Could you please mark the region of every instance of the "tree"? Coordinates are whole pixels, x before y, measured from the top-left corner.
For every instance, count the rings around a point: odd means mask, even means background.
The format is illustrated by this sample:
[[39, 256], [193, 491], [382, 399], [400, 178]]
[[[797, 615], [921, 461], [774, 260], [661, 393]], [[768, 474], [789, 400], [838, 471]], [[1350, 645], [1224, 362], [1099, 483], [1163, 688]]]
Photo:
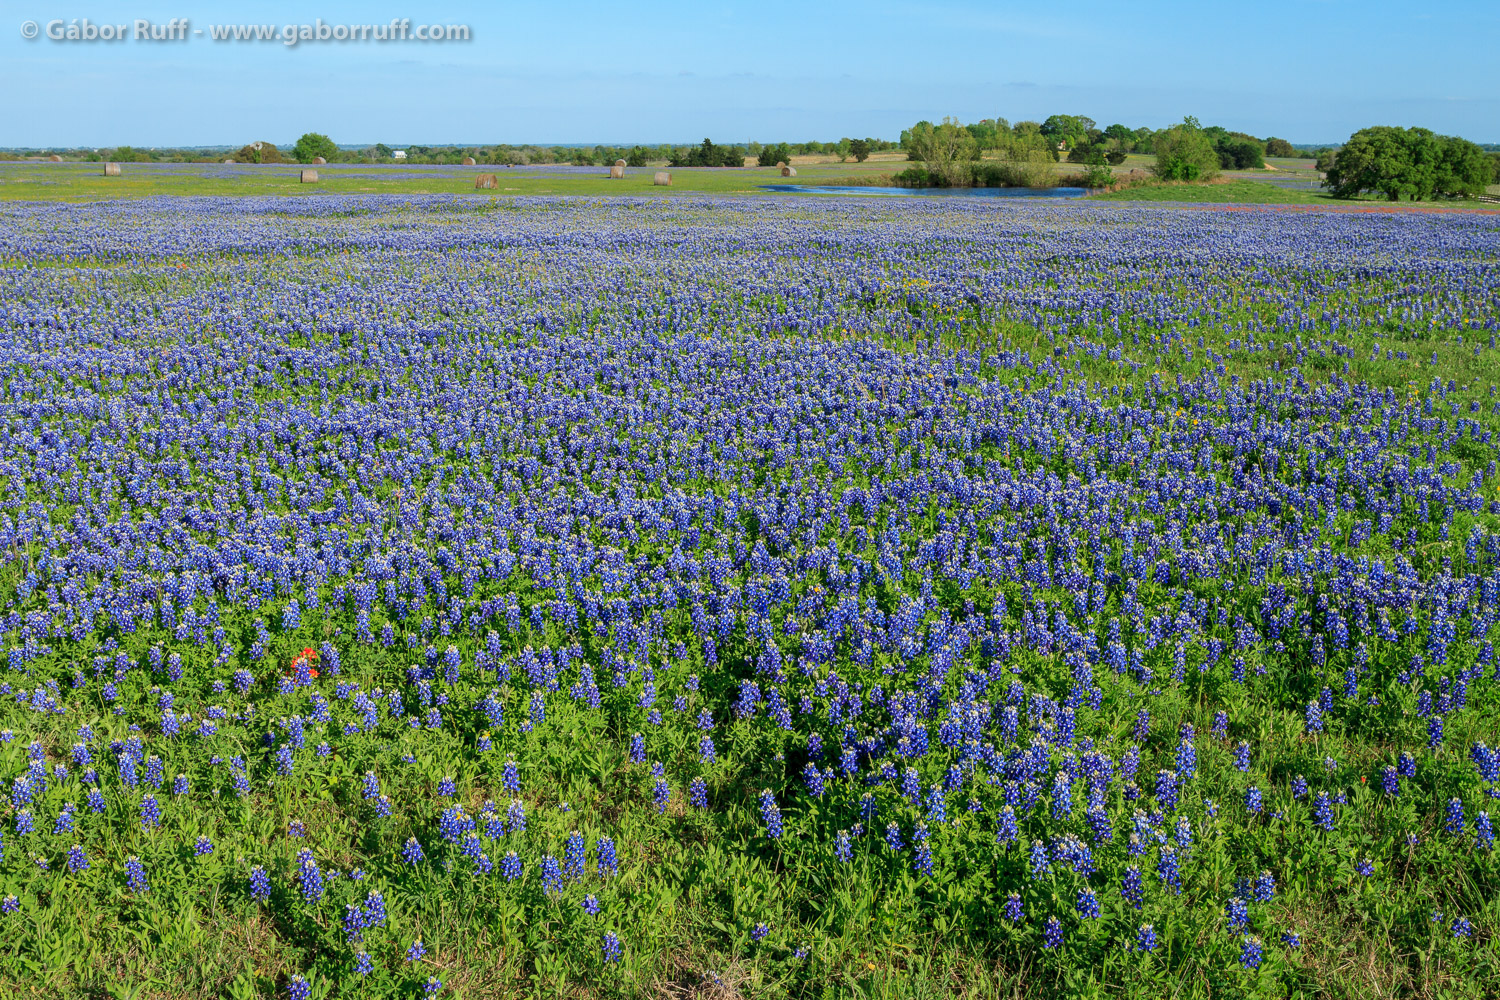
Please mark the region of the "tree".
[[970, 174], [969, 161], [978, 157], [978, 147], [970, 132], [954, 118], [948, 116], [936, 127], [925, 121], [911, 127], [907, 144], [909, 158], [914, 158], [924, 163], [928, 172], [940, 186], [953, 186], [965, 182]]
[[325, 135], [314, 133], [306, 133], [299, 138], [292, 149], [292, 156], [300, 163], [310, 163], [317, 157], [322, 157], [326, 160], [333, 160], [338, 151], [335, 143]]
[[1289, 141], [1273, 137], [1266, 140], [1266, 155], [1278, 157], [1294, 157], [1298, 155], [1296, 148], [1291, 145]]
[[871, 142], [867, 139], [853, 139], [850, 144], [850, 152], [857, 162], [863, 163], [869, 158]]
[[1490, 176], [1482, 149], [1462, 138], [1436, 135], [1428, 129], [1375, 126], [1357, 131], [1334, 155], [1323, 182], [1335, 198], [1353, 198], [1364, 192], [1378, 192], [1393, 202], [1404, 196], [1416, 201], [1432, 197], [1460, 197], [1481, 194]]
[[1197, 125], [1196, 119], [1189, 116], [1182, 123], [1154, 136], [1153, 143], [1156, 153], [1155, 173], [1164, 180], [1209, 180], [1218, 174], [1220, 167], [1218, 154], [1210, 140]]
[[846, 162], [851, 153], [852, 145], [852, 140], [846, 137], [839, 140], [835, 147], [835, 151], [839, 158], [840, 163]]
[[1040, 132], [1055, 144], [1060, 142], [1066, 144], [1069, 148], [1081, 144], [1086, 140], [1088, 129], [1093, 127], [1093, 120], [1070, 115], [1053, 115], [1040, 125]]
[[773, 167], [780, 163], [789, 163], [792, 155], [787, 143], [783, 142], [773, 145], [763, 146], [757, 157], [758, 165], [764, 167]]
[[646, 167], [648, 159], [648, 152], [642, 147], [636, 144], [625, 157], [628, 166], [633, 167]]
[[1121, 124], [1117, 123], [1111, 125], [1104, 130], [1104, 136], [1117, 144], [1117, 148], [1123, 152], [1129, 152], [1134, 140], [1134, 136], [1130, 129]]
[[245, 163], [263, 163], [267, 164], [284, 162], [282, 155], [276, 146], [270, 143], [262, 142], [254, 142], [243, 147], [234, 154], [233, 158], [236, 162]]
[[1262, 169], [1264, 165], [1264, 152], [1259, 141], [1250, 136], [1239, 133], [1230, 133], [1217, 138], [1214, 144], [1221, 168], [1239, 170]]

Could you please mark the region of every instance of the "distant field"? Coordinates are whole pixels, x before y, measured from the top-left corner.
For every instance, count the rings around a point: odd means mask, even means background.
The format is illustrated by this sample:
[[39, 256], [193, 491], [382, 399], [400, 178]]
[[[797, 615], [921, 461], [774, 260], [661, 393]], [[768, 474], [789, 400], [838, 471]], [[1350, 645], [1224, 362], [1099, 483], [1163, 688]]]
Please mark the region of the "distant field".
[[[100, 164], [0, 163], [0, 200], [89, 202], [109, 199], [163, 196], [239, 196], [349, 194], [474, 194], [474, 178], [480, 173], [495, 173], [499, 187], [486, 193], [494, 197], [544, 195], [605, 196], [611, 195], [668, 196], [685, 193], [726, 195], [763, 193], [764, 184], [875, 183], [906, 168], [904, 154], [882, 153], [863, 163], [838, 163], [836, 157], [793, 157], [797, 177], [782, 179], [777, 168], [630, 168], [622, 180], [609, 180], [606, 168], [545, 165], [519, 167], [384, 165], [326, 165], [318, 167], [320, 182], [300, 184], [298, 165], [200, 164], [123, 164], [121, 177], [105, 177]], [[1326, 205], [1349, 204], [1329, 198], [1318, 185], [1320, 177], [1307, 160], [1272, 160], [1275, 170], [1230, 172], [1225, 183], [1136, 188], [1091, 196], [1107, 201]], [[1152, 165], [1151, 157], [1133, 155], [1113, 170], [1121, 178]], [[1495, 206], [1475, 201], [1424, 203], [1450, 209], [1491, 209]], [[660, 169], [668, 169], [674, 179], [671, 188], [654, 186], [652, 177]], [[1064, 162], [1055, 165], [1058, 175], [1077, 174], [1082, 166]]]

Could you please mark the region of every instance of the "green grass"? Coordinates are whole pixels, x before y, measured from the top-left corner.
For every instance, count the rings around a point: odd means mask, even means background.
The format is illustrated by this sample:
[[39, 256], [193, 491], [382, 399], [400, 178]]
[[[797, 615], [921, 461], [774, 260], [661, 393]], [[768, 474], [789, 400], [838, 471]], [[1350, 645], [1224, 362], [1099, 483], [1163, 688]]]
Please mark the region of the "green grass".
[[1382, 198], [1337, 199], [1322, 191], [1281, 187], [1265, 181], [1236, 178], [1223, 183], [1145, 185], [1091, 195], [1091, 199], [1102, 201], [1263, 204], [1310, 205], [1326, 207], [1342, 206], [1480, 210], [1495, 210], [1496, 206], [1470, 199], [1417, 202], [1391, 202]]
[[[798, 177], [784, 180], [775, 168], [716, 169], [631, 168], [624, 179], [611, 180], [602, 166], [587, 174], [546, 173], [547, 168], [374, 166], [354, 168], [320, 166], [318, 183], [301, 184], [298, 165], [236, 166], [234, 176], [222, 177], [205, 176], [216, 169], [213, 165], [123, 164], [120, 177], [104, 177], [101, 164], [0, 164], [0, 200], [89, 201], [126, 197], [369, 194], [482, 194], [495, 197], [526, 195], [604, 195], [669, 196], [682, 193], [759, 194], [765, 184], [788, 183], [816, 184], [863, 174], [875, 176], [890, 172], [890, 163], [812, 164], [798, 169]], [[473, 178], [482, 173], [494, 173], [499, 181], [497, 189], [476, 192]], [[658, 169], [672, 174], [672, 187], [654, 186], [652, 177]], [[412, 177], [425, 171], [434, 177]]]

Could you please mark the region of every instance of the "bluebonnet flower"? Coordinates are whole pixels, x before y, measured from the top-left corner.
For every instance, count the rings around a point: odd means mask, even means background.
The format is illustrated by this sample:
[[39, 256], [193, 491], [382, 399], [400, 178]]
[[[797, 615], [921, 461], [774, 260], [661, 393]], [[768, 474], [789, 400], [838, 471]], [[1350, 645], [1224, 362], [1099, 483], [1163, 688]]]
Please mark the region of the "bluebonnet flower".
[[209, 837], [200, 835], [196, 840], [194, 846], [194, 855], [198, 857], [204, 856], [213, 853], [214, 847]]
[[1252, 886], [1252, 897], [1259, 902], [1269, 902], [1275, 897], [1276, 891], [1274, 875], [1269, 871], [1262, 870], [1255, 879]]
[[260, 866], [254, 866], [251, 871], [249, 879], [249, 890], [252, 898], [264, 903], [270, 899], [271, 889], [269, 878], [264, 868]]
[[611, 931], [604, 934], [602, 941], [602, 952], [604, 961], [608, 964], [618, 963], [621, 958], [621, 949], [620, 942], [616, 934]]
[[288, 994], [289, 1000], [310, 1000], [311, 994], [311, 987], [309, 982], [303, 975], [292, 975], [288, 984]]
[[1046, 844], [1039, 840], [1032, 842], [1030, 849], [1029, 866], [1032, 879], [1037, 880], [1051, 872], [1050, 861]]
[[1456, 939], [1469, 937], [1472, 932], [1472, 926], [1470, 921], [1462, 916], [1458, 916], [1452, 921], [1450, 928], [1452, 936]]
[[1260, 939], [1252, 935], [1245, 935], [1242, 939], [1240, 962], [1243, 967], [1248, 970], [1257, 970], [1261, 964], [1263, 956], [1263, 949]]
[[1460, 835], [1465, 828], [1464, 808], [1461, 800], [1455, 797], [1449, 799], [1445, 809], [1445, 831], [1451, 835]]
[[598, 857], [598, 878], [605, 879], [619, 871], [619, 863], [615, 857], [615, 842], [608, 837], [600, 837], [594, 844], [594, 852]]
[[1249, 922], [1248, 911], [1245, 901], [1237, 896], [1230, 899], [1226, 905], [1225, 911], [1228, 930], [1232, 933], [1238, 933], [1246, 928]]
[[423, 942], [420, 938], [413, 941], [405, 953], [405, 960], [408, 962], [415, 962], [421, 960], [426, 954], [426, 950]]
[[1079, 890], [1077, 895], [1076, 908], [1080, 917], [1084, 919], [1094, 919], [1099, 917], [1100, 913], [1099, 903], [1096, 894], [1092, 888], [1084, 887]]
[[508, 882], [513, 881], [522, 876], [522, 863], [516, 852], [511, 850], [502, 858], [501, 867], [502, 874]]
[[126, 859], [125, 865], [127, 886], [132, 892], [139, 893], [147, 892], [149, 888], [144, 869], [139, 857], [132, 855]]
[[1153, 925], [1149, 924], [1142, 924], [1137, 931], [1136, 950], [1148, 953], [1154, 951], [1158, 945], [1158, 938]]
[[770, 928], [765, 922], [757, 922], [752, 929], [751, 936], [753, 941], [758, 942], [762, 940], [769, 935]]
[[87, 869], [89, 865], [88, 857], [82, 849], [80, 845], [74, 844], [67, 853], [67, 866], [69, 871], [75, 873]]
[[1127, 867], [1122, 877], [1121, 886], [1122, 897], [1137, 910], [1141, 910], [1144, 894], [1141, 874], [1138, 867], [1133, 865]]
[[783, 831], [781, 813], [772, 793], [769, 789], [763, 789], [760, 798], [760, 805], [762, 817], [766, 827], [767, 836], [774, 840], [781, 838]]
[[1045, 923], [1044, 948], [1050, 950], [1060, 947], [1063, 940], [1063, 931], [1060, 921], [1054, 916], [1050, 916]]
[[373, 961], [370, 955], [364, 951], [360, 951], [356, 956], [356, 960], [354, 970], [358, 975], [362, 977], [366, 976], [374, 970]]
[[539, 863], [544, 893], [550, 896], [561, 892], [563, 888], [563, 876], [556, 858], [550, 855], [545, 855]]
[[596, 896], [592, 894], [587, 894], [581, 902], [582, 909], [590, 916], [597, 916], [600, 911], [600, 905]]
[[1023, 913], [1021, 899], [1018, 893], [1011, 892], [1007, 895], [1004, 907], [1004, 915], [1007, 920], [1013, 923], [1020, 922], [1023, 917]]
[[403, 847], [401, 854], [402, 858], [407, 864], [414, 865], [421, 861], [425, 860], [425, 854], [419, 842], [413, 837], [409, 837]]

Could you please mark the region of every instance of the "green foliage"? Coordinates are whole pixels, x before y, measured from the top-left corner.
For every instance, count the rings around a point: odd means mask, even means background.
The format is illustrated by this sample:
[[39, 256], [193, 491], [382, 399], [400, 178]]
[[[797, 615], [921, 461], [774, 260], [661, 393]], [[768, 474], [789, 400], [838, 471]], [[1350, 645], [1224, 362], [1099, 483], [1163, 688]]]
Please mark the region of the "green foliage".
[[244, 146], [233, 155], [235, 162], [243, 163], [272, 164], [286, 162], [276, 145], [266, 142], [256, 142]]
[[338, 153], [337, 147], [334, 142], [325, 135], [314, 133], [306, 133], [298, 139], [292, 150], [292, 156], [299, 163], [310, 163], [317, 157], [322, 157], [326, 160], [332, 161]]
[[938, 186], [961, 186], [968, 183], [972, 174], [968, 162], [979, 158], [979, 148], [971, 133], [953, 117], [947, 117], [937, 127], [928, 122], [920, 122], [909, 130], [905, 142], [909, 157], [924, 163], [929, 174], [939, 181]]
[[[1106, 163], [1106, 149], [1100, 144], [1083, 143], [1070, 150], [1067, 158], [1068, 162], [1100, 166]], [[1120, 157], [1123, 161], [1123, 153]]]
[[1217, 137], [1214, 144], [1220, 165], [1224, 170], [1240, 170], [1261, 169], [1265, 167], [1264, 159], [1265, 151], [1259, 141], [1252, 137], [1241, 133], [1232, 133]]
[[758, 165], [764, 167], [773, 167], [780, 163], [789, 163], [792, 155], [791, 151], [787, 143], [783, 142], [773, 145], [762, 146], [757, 158]]
[[850, 145], [850, 152], [857, 162], [861, 163], [868, 159], [871, 151], [871, 144], [869, 140], [865, 139], [853, 139]]
[[1287, 140], [1273, 137], [1267, 139], [1265, 152], [1267, 156], [1282, 157], [1295, 157], [1299, 155], [1297, 150]]
[[1219, 156], [1212, 142], [1198, 126], [1196, 119], [1189, 116], [1179, 125], [1157, 135], [1154, 142], [1156, 157], [1154, 172], [1160, 179], [1185, 181], [1208, 180], [1217, 175], [1220, 168]]
[[745, 156], [743, 149], [738, 146], [718, 146], [706, 137], [700, 146], [692, 149], [678, 150], [669, 161], [671, 166], [678, 167], [743, 167]]
[[1334, 157], [1324, 183], [1336, 198], [1351, 198], [1365, 192], [1378, 192], [1393, 202], [1403, 197], [1416, 201], [1437, 197], [1461, 197], [1482, 194], [1490, 176], [1490, 167], [1478, 146], [1461, 138], [1438, 135], [1426, 129], [1391, 126], [1374, 126], [1357, 131]]

